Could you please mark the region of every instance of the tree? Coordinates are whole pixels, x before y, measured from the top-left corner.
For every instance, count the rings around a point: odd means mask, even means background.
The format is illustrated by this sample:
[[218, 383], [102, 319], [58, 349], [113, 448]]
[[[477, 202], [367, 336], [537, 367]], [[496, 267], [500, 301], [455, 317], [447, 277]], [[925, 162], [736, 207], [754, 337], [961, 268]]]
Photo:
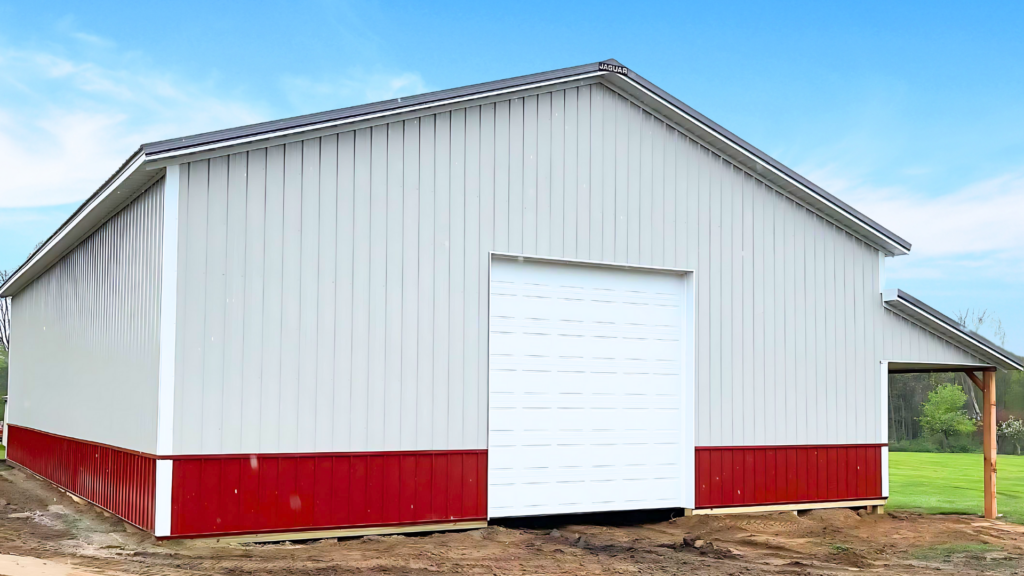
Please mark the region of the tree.
[[1020, 419], [1011, 416], [1006, 420], [999, 424], [998, 433], [1001, 436], [1011, 441], [1014, 445], [1016, 449], [1016, 455], [1021, 455], [1020, 446], [1024, 441], [1024, 422]]
[[[955, 312], [955, 317], [957, 322], [962, 328], [979, 334], [984, 326], [990, 327], [991, 332], [1001, 346], [1005, 346], [1006, 335], [1005, 330], [1000, 319], [989, 313], [987, 309], [974, 309], [969, 308]], [[972, 418], [977, 419], [982, 416], [978, 404], [975, 387], [962, 372], [958, 377], [961, 387], [967, 393], [969, 413]]]
[[[0, 298], [0, 347], [5, 352], [9, 351], [10, 345], [10, 326], [11, 314], [10, 299], [4, 298]], [[11, 272], [4, 270], [0, 270], [0, 286], [11, 276]]]
[[967, 398], [961, 388], [952, 384], [942, 384], [928, 394], [928, 398], [923, 407], [923, 415], [919, 419], [922, 426], [929, 434], [936, 435], [941, 434], [943, 438], [943, 449], [948, 448], [949, 437], [972, 432], [976, 429], [976, 422], [971, 419], [963, 408]]
[[[8, 363], [7, 352], [0, 346], [0, 396], [6, 396], [8, 393], [8, 374], [9, 368]], [[0, 402], [0, 410], [2, 410], [2, 402]], [[2, 419], [2, 412], [0, 412], [0, 419]]]

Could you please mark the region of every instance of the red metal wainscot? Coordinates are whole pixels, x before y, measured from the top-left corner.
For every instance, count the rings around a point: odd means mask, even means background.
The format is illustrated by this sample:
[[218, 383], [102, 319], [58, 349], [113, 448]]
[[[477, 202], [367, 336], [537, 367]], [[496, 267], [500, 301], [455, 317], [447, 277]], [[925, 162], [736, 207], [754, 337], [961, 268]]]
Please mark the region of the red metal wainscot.
[[361, 453], [288, 454], [174, 457], [171, 537], [185, 537], [416, 524], [486, 519], [487, 450]]
[[853, 445], [715, 447], [697, 447], [696, 452], [696, 473], [697, 485], [696, 504], [697, 508], [806, 503], [881, 498], [882, 444], [859, 444]]
[[486, 520], [487, 452], [482, 450], [247, 455], [214, 455], [159, 457], [12, 425], [9, 429], [8, 459], [24, 468], [146, 530], [154, 531], [155, 471], [158, 457], [174, 460], [171, 501], [171, 537], [190, 537], [439, 523]]
[[105, 509], [140, 528], [152, 532], [154, 528], [155, 476], [155, 458], [151, 455], [48, 433], [9, 424], [7, 459], [54, 483], [62, 488]]

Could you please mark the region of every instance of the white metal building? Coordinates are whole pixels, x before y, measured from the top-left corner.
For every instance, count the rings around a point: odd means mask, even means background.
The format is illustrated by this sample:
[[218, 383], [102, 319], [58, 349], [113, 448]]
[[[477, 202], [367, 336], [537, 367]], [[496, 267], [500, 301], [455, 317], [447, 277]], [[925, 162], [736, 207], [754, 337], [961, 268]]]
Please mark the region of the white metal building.
[[902, 292], [884, 292], [885, 258], [909, 253], [909, 243], [612, 60], [567, 69], [144, 145], [0, 288], [13, 302], [8, 459], [162, 537], [354, 529], [471, 526], [495, 517], [649, 508], [684, 508], [698, 513], [769, 505], [793, 507], [882, 505], [888, 495], [886, 391], [888, 371], [1022, 369], [1019, 359]]

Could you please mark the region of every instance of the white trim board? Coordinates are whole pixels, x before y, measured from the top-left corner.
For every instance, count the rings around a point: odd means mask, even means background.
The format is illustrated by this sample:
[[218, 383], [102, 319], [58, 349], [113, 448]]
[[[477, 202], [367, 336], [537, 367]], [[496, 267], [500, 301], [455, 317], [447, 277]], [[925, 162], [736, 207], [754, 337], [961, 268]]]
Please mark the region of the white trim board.
[[155, 537], [166, 537], [171, 535], [171, 514], [173, 471], [173, 460], [165, 459], [157, 459], [156, 463], [155, 486], [154, 533]]

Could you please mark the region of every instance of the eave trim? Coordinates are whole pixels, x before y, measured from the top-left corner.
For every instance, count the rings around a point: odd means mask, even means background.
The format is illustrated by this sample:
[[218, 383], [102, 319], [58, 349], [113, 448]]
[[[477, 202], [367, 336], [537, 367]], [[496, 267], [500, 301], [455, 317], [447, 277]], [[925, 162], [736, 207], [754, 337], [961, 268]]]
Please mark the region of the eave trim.
[[0, 297], [12, 297], [23, 288], [22, 284], [26, 285], [40, 275], [33, 274], [32, 270], [50, 251], [57, 243], [68, 235], [97, 206], [113, 192], [123, 182], [145, 163], [146, 157], [141, 148], [128, 158], [116, 172], [97, 190], [91, 195], [48, 237], [46, 241], [30, 255], [0, 287]]
[[1007, 370], [1024, 370], [1024, 364], [1010, 352], [1000, 347], [977, 333], [966, 330], [954, 320], [914, 297], [898, 289], [891, 289], [883, 292], [883, 302], [889, 309], [915, 323], [921, 324], [923, 319], [907, 315], [905, 308], [919, 315], [932, 326], [928, 328], [938, 328], [943, 333], [939, 336], [947, 339], [951, 336], [966, 344], [966, 350], [985, 355], [996, 365]]

